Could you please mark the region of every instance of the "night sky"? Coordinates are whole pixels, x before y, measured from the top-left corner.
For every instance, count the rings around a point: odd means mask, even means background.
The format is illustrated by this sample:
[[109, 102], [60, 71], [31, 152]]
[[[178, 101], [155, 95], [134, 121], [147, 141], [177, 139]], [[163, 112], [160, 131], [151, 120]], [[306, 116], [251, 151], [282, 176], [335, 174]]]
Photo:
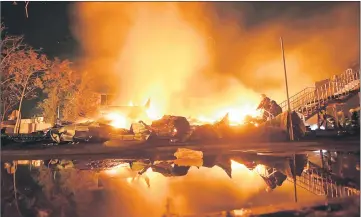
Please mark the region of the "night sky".
[[[30, 2], [28, 6], [29, 17], [26, 19], [25, 10], [25, 3], [19, 0], [15, 6], [13, 2], [1, 2], [1, 15], [2, 21], [7, 28], [5, 33], [13, 35], [25, 35], [25, 42], [35, 48], [42, 48], [43, 52], [50, 57], [55, 57], [66, 58], [75, 61], [79, 51], [79, 47], [70, 30], [69, 10], [74, 3], [70, 2]], [[342, 4], [344, 2], [254, 2], [220, 2], [208, 4], [214, 4], [220, 15], [227, 14], [227, 10], [236, 10], [240, 7], [246, 7], [246, 19], [242, 21], [250, 28], [256, 26], [270, 20], [274, 19], [287, 13], [292, 13], [293, 19], [306, 19], [309, 13], [319, 13]], [[28, 117], [36, 113], [35, 104], [36, 106], [36, 100], [25, 102], [23, 117]], [[40, 100], [42, 96], [37, 99]]]
[[[35, 48], [42, 48], [42, 51], [50, 57], [57, 57], [61, 58], [74, 59], [77, 48], [76, 47], [77, 45], [71, 34], [69, 27], [68, 10], [69, 6], [73, 3], [67, 2], [30, 2], [28, 6], [28, 11], [29, 17], [26, 18], [24, 2], [17, 2], [17, 6], [11, 2], [1, 2], [1, 18], [6, 27], [6, 33], [13, 35], [24, 35], [25, 39], [25, 42]], [[31, 100], [24, 101], [22, 114], [24, 118], [29, 118], [40, 111], [35, 107], [39, 101], [45, 97], [40, 94], [38, 98]]]
[[1, 2], [1, 10], [2, 20], [7, 28], [6, 32], [9, 34], [20, 35], [25, 35], [25, 42], [36, 48], [43, 48], [43, 52], [52, 57], [56, 56], [62, 58], [73, 58], [76, 51], [76, 42], [72, 37], [69, 27], [68, 9], [72, 3], [68, 2], [30, 2], [28, 6], [28, 11], [29, 17], [26, 19], [25, 10], [25, 2], [19, 1], [16, 6], [11, 2]]
[[[26, 19], [25, 10], [25, 2], [19, 1], [16, 6], [11, 2], [1, 2], [1, 10], [2, 22], [4, 22], [7, 28], [7, 34], [24, 35], [26, 42], [35, 48], [43, 48], [43, 52], [52, 57], [56, 56], [62, 58], [68, 58], [72, 59], [76, 56], [77, 48], [77, 44], [72, 35], [70, 29], [70, 22], [68, 14], [69, 9], [74, 2], [30, 2], [28, 6], [29, 17]], [[342, 2], [235, 2], [221, 3], [209, 3], [216, 4], [220, 13], [226, 13], [231, 8], [236, 11], [238, 7], [248, 7], [248, 14], [246, 14], [246, 23], [251, 27], [271, 19], [275, 19], [292, 10], [294, 17], [299, 19], [306, 18], [308, 13], [320, 12], [342, 4]]]

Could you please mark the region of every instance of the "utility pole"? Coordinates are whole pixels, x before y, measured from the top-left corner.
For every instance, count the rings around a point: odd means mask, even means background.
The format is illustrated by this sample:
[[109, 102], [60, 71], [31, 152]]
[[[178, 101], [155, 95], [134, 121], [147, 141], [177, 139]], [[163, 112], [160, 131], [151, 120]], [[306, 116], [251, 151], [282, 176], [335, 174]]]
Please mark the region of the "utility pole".
[[[289, 96], [288, 81], [287, 76], [286, 63], [284, 50], [284, 46], [282, 37], [280, 37], [280, 40], [282, 55], [283, 64], [285, 81], [286, 91], [287, 96], [288, 112], [289, 127], [288, 129], [291, 142], [292, 141], [294, 141], [294, 138], [293, 129], [291, 109]], [[296, 203], [297, 201], [297, 185], [296, 180], [297, 182], [296, 175], [296, 153], [294, 153], [293, 158], [293, 172], [294, 192], [294, 197]]]
[[284, 50], [283, 40], [281, 36], [280, 39], [281, 47], [283, 63], [284, 72], [285, 82], [287, 98], [288, 110], [289, 126], [289, 130], [290, 140], [292, 141], [294, 140], [293, 129], [291, 114], [291, 109], [289, 96], [288, 81], [287, 75], [286, 64]]

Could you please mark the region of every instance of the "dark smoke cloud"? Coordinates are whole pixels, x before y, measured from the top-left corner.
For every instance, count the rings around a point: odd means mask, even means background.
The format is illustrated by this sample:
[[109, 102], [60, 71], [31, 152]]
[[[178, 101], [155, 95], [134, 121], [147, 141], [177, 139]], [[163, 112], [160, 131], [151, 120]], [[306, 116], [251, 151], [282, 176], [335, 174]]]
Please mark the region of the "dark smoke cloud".
[[[214, 73], [237, 78], [241, 83], [257, 92], [277, 90], [283, 92], [284, 84], [283, 72], [279, 37], [283, 36], [284, 40], [289, 77], [292, 92], [298, 91], [315, 81], [328, 78], [334, 74], [340, 73], [359, 59], [359, 34], [360, 30], [359, 13], [359, 2], [337, 3], [300, 3], [292, 3], [267, 3], [269, 8], [256, 3], [254, 7], [249, 3], [218, 3], [207, 7], [202, 25], [204, 24], [208, 27], [205, 31], [214, 39]], [[205, 8], [201, 5], [199, 10]], [[288, 7], [281, 7], [285, 4]], [[280, 94], [283, 98], [285, 94]]]

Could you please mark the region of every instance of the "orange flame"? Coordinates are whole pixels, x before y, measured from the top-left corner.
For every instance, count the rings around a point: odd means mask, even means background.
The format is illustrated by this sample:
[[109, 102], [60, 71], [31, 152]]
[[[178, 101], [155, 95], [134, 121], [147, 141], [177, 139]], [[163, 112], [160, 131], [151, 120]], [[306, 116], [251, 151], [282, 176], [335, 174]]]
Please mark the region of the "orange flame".
[[119, 113], [113, 112], [106, 114], [105, 117], [108, 120], [112, 122], [109, 124], [115, 128], [128, 128], [130, 125], [130, 123], [127, 117]]
[[[146, 115], [145, 117], [141, 115], [138, 120], [134, 120], [130, 119], [127, 115], [125, 115], [120, 112], [115, 112], [117, 111], [110, 112], [104, 115], [104, 118], [109, 121], [111, 121], [109, 124], [115, 128], [121, 128], [126, 129], [130, 128], [131, 124], [144, 118], [144, 120], [142, 121], [149, 122], [150, 122], [154, 120], [160, 119], [162, 116], [160, 112], [154, 104], [155, 103], [151, 103], [149, 108], [145, 111]], [[134, 105], [132, 101], [130, 101], [128, 105], [128, 106], [133, 107]]]
[[197, 119], [199, 122], [204, 123], [212, 124], [219, 120], [223, 117], [228, 113], [228, 117], [230, 122], [230, 125], [239, 125], [243, 124], [246, 116], [250, 116], [255, 118], [261, 116], [261, 111], [257, 110], [255, 106], [245, 105], [243, 106], [226, 108], [219, 111], [212, 117], [199, 116]]
[[[228, 113], [229, 122], [231, 126], [235, 126], [243, 124], [246, 116], [257, 117], [261, 117], [261, 111], [257, 110], [255, 106], [247, 105], [247, 104], [242, 106], [228, 107], [222, 109], [216, 112], [209, 117], [202, 115], [196, 118], [198, 124], [212, 124], [220, 120]], [[116, 128], [129, 128], [131, 124], [139, 120], [132, 120], [125, 115], [118, 112], [111, 112], [105, 115], [106, 119], [111, 121], [110, 125]], [[149, 122], [160, 119], [163, 115], [154, 103], [151, 103], [149, 109], [145, 110], [146, 116], [140, 117], [138, 118], [144, 118], [144, 122]], [[135, 106], [131, 101], [128, 106]]]
[[151, 120], [153, 121], [154, 120], [160, 119], [162, 116], [161, 112], [156, 108], [158, 107], [154, 106], [154, 103], [151, 103], [149, 108], [146, 111], [147, 117]]

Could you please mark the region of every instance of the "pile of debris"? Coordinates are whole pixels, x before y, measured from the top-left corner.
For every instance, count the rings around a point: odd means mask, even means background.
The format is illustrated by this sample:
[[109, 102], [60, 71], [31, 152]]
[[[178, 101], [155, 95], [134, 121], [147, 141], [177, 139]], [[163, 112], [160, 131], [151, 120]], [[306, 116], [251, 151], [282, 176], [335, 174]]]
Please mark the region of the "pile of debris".
[[[246, 123], [238, 126], [231, 126], [229, 123], [228, 113], [222, 120], [213, 124], [193, 125], [184, 117], [178, 116], [165, 115], [161, 119], [154, 121], [149, 125], [141, 121], [132, 124], [130, 129], [118, 129], [111, 126], [110, 124], [103, 120], [94, 121], [82, 123], [69, 124], [64, 126], [57, 126], [46, 131], [47, 138], [58, 144], [64, 144], [84, 142], [90, 142], [103, 143], [110, 140], [139, 142], [152, 141], [165, 141], [170, 143], [203, 142], [235, 141], [250, 142], [283, 142], [289, 140], [288, 132], [289, 122], [288, 113], [285, 112], [271, 120], [262, 123], [258, 120], [250, 117], [246, 118]], [[305, 127], [296, 113], [291, 115], [296, 138], [301, 138], [305, 133]]]
[[156, 135], [160, 137], [164, 137], [173, 138], [173, 137], [180, 138], [187, 134], [190, 130], [190, 124], [186, 118], [184, 118], [186, 117], [165, 115], [159, 120], [153, 121], [151, 125], [151, 129]]

